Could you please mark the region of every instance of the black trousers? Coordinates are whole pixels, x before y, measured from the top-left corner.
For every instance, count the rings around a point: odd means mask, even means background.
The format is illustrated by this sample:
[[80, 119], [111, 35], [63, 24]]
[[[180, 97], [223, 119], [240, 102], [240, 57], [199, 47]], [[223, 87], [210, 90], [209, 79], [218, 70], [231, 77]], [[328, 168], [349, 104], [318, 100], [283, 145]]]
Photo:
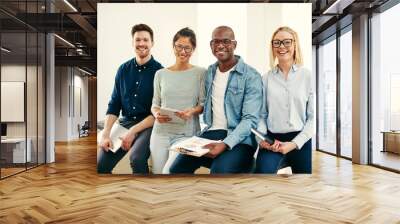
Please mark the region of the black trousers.
[[[272, 151], [265, 149], [259, 149], [257, 156], [256, 165], [256, 173], [266, 173], [275, 174], [280, 169], [289, 166], [291, 166], [293, 173], [311, 174], [312, 170], [312, 145], [311, 139], [305, 143], [300, 150], [295, 149], [285, 155], [281, 153]], [[278, 140], [283, 142], [292, 140], [296, 137], [299, 132], [293, 132], [281, 134], [276, 134], [268, 132], [269, 135]]]

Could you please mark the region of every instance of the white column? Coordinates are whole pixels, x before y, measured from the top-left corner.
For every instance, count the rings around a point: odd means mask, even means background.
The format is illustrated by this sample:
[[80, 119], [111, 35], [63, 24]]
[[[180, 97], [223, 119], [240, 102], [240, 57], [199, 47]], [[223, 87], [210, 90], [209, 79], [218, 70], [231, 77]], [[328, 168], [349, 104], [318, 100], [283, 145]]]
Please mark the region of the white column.
[[353, 64], [352, 69], [353, 74], [352, 87], [352, 93], [353, 97], [352, 104], [352, 162], [359, 164], [368, 164], [368, 38], [367, 40], [368, 32], [368, 15], [363, 15], [353, 20], [352, 29], [353, 32], [352, 37], [352, 60]]
[[46, 39], [46, 59], [47, 63], [46, 72], [46, 115], [47, 115], [46, 120], [46, 163], [51, 163], [55, 161], [55, 148], [54, 144], [55, 124], [55, 55], [54, 50], [55, 46], [54, 41], [54, 34], [47, 34]]

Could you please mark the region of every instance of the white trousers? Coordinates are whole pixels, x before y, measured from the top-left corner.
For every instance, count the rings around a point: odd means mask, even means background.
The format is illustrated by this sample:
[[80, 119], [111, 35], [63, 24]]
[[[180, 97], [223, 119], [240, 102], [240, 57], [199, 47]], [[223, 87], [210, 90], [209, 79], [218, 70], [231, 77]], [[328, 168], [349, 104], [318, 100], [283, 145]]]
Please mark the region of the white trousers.
[[150, 147], [152, 162], [152, 173], [155, 174], [169, 174], [169, 169], [172, 164], [179, 153], [178, 153], [174, 151], [170, 151], [169, 148], [171, 145], [171, 140], [176, 136], [172, 135], [167, 135], [156, 133], [155, 134], [154, 128], [150, 139]]

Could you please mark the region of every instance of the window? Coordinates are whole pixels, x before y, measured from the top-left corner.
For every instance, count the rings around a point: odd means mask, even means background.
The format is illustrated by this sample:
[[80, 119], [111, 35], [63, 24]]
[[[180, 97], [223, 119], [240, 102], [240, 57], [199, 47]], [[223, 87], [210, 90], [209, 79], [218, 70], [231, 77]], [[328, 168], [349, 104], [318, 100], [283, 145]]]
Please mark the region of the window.
[[319, 106], [318, 115], [318, 142], [317, 149], [332, 153], [336, 153], [336, 40], [334, 39], [324, 44], [319, 46], [318, 51], [318, 62], [319, 66], [318, 73], [318, 108]]
[[350, 30], [340, 36], [340, 145], [340, 155], [350, 158], [352, 157], [352, 37], [351, 26]]
[[400, 48], [398, 41], [400, 38], [400, 34], [395, 27], [398, 27], [398, 21], [400, 21], [400, 3], [382, 13], [374, 15], [371, 19], [372, 42], [371, 55], [372, 64], [371, 79], [371, 109], [370, 113], [372, 123], [371, 127], [372, 147], [372, 162], [373, 164], [397, 170], [400, 170], [400, 132], [394, 132], [400, 130], [400, 71], [398, 55]]

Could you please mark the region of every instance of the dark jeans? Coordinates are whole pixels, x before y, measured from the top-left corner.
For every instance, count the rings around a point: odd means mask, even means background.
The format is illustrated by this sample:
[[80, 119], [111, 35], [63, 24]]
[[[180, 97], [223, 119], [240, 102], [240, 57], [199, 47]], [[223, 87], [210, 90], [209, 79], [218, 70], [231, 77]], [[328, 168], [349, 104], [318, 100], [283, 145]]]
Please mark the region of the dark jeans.
[[[276, 174], [279, 169], [289, 166], [291, 166], [292, 172], [295, 173], [311, 174], [312, 170], [312, 145], [311, 139], [306, 142], [300, 150], [295, 149], [285, 155], [279, 153], [264, 149], [259, 149], [256, 162], [256, 173], [265, 173]], [[282, 142], [287, 141], [291, 141], [300, 132], [293, 132], [282, 134], [276, 134], [268, 132], [269, 135]]]
[[[129, 151], [131, 151], [130, 158], [130, 163], [133, 173], [149, 173], [148, 163], [148, 159], [150, 155], [149, 143], [152, 130], [152, 128], [148, 128], [139, 133], [139, 134], [134, 141], [133, 145]], [[114, 153], [110, 151], [106, 152], [100, 148], [97, 164], [97, 169], [98, 173], [111, 173], [112, 170], [121, 159], [126, 155], [127, 151], [120, 148]]]
[[[202, 165], [210, 169], [211, 174], [228, 173], [243, 173], [248, 172], [251, 168], [253, 161], [253, 157], [255, 152], [254, 148], [248, 145], [244, 144], [238, 144], [230, 150], [226, 150], [219, 155], [214, 159], [206, 157], [196, 157], [187, 155], [179, 154], [172, 165], [170, 169], [170, 174], [177, 173], [194, 173], [196, 169], [200, 168]], [[202, 134], [200, 137], [209, 139], [214, 140], [220, 140], [224, 139], [227, 135], [227, 130], [211, 130], [213, 131], [208, 131]]]

